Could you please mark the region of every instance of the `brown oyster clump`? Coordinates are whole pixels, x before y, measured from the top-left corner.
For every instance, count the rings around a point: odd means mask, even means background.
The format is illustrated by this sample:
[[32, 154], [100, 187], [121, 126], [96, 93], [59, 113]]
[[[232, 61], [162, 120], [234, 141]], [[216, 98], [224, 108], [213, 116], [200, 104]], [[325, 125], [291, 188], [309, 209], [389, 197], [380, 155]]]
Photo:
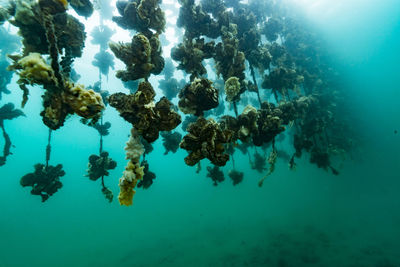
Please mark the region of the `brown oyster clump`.
[[236, 118], [229, 116], [223, 116], [220, 123], [223, 129], [232, 131], [234, 139], [235, 140], [239, 139], [244, 142], [248, 142], [251, 139], [255, 146], [260, 146], [266, 143], [271, 142], [275, 136], [284, 131], [285, 129], [282, 125], [282, 120], [280, 117], [283, 112], [276, 108], [272, 107], [258, 110], [251, 106], [247, 106], [242, 113]]
[[188, 84], [180, 91], [179, 95], [179, 101], [178, 105], [181, 111], [187, 114], [193, 114], [197, 116], [203, 115], [203, 112], [217, 107], [219, 103], [218, 100], [218, 90], [212, 85], [212, 81], [208, 79], [204, 78], [195, 79], [192, 83]]
[[297, 119], [302, 119], [307, 116], [308, 113], [314, 111], [317, 105], [318, 105], [318, 101], [316, 97], [312, 96], [303, 96], [296, 99], [279, 104], [279, 108], [282, 112], [281, 119], [283, 120], [283, 124], [288, 124], [292, 121], [296, 120]]
[[45, 109], [40, 113], [43, 118], [43, 122], [50, 128], [54, 130], [59, 128], [63, 125], [68, 114], [72, 114], [74, 113], [86, 119], [92, 119], [93, 123], [97, 122], [102, 111], [105, 107], [100, 94], [97, 93], [90, 89], [90, 90], [85, 89], [83, 85], [70, 83], [68, 82], [64, 91], [60, 93], [48, 91], [47, 90], [43, 96], [43, 105]]
[[225, 179], [224, 174], [222, 170], [220, 170], [220, 167], [214, 165], [213, 167], [209, 166], [207, 168], [207, 177], [211, 178], [213, 182], [213, 185], [216, 186], [220, 183], [224, 181]]
[[298, 75], [294, 69], [285, 68], [283, 67], [279, 67], [270, 72], [269, 75], [265, 75], [262, 85], [263, 88], [270, 88], [274, 90], [276, 92], [278, 92], [283, 95], [290, 89], [293, 90], [295, 89], [295, 86], [300, 84], [304, 81], [304, 77], [300, 75]]
[[191, 74], [191, 80], [197, 77], [204, 75], [207, 73], [206, 69], [201, 62], [205, 59], [213, 58], [214, 54], [214, 48], [215, 44], [213, 41], [205, 43], [204, 38], [199, 38], [192, 40], [193, 39], [184, 38], [184, 41], [176, 46], [171, 50], [171, 58], [174, 60], [179, 62], [178, 69], [184, 70], [186, 72]]
[[272, 58], [271, 54], [269, 52], [267, 45], [261, 45], [263, 46], [258, 46], [256, 49], [249, 51], [248, 55], [246, 55], [246, 59], [248, 60], [250, 64], [259, 70], [260, 74], [263, 74], [265, 70], [270, 69], [270, 65]]
[[120, 16], [114, 16], [113, 21], [117, 23], [121, 27], [125, 29], [133, 29], [139, 32], [144, 32], [148, 33], [150, 28], [154, 30], [158, 33], [164, 32], [166, 22], [164, 13], [158, 4], [162, 1], [156, 0], [134, 0], [126, 1], [118, 0], [117, 3], [117, 8]]
[[165, 65], [164, 60], [161, 55], [162, 51], [160, 42], [157, 34], [152, 35], [149, 37], [143, 34], [137, 34], [132, 39], [132, 43], [109, 43], [110, 48], [116, 57], [125, 63], [126, 67], [126, 70], [121, 70], [117, 71], [117, 77], [124, 81], [136, 80], [142, 78], [148, 78], [152, 72], [155, 76], [160, 73]]
[[237, 24], [229, 24], [230, 27], [222, 26], [222, 43], [218, 43], [215, 48], [215, 58], [216, 64], [217, 74], [222, 76], [225, 81], [233, 76], [238, 77], [240, 81], [244, 80], [245, 76], [244, 72], [245, 70], [245, 57], [244, 53], [238, 50], [239, 42], [237, 38]]
[[234, 101], [240, 93], [241, 87], [241, 85], [239, 81], [239, 78], [232, 76], [225, 81], [224, 89], [226, 96], [226, 100], [229, 102], [234, 102]]
[[240, 139], [243, 142], [249, 142], [252, 134], [258, 131], [257, 127], [258, 113], [257, 109], [248, 104], [243, 111], [237, 118], [227, 115], [221, 117], [220, 123], [222, 128], [231, 130], [234, 134], [233, 133], [234, 140]]
[[213, 118], [207, 119], [203, 117], [199, 117], [196, 122], [190, 124], [187, 129], [188, 133], [183, 139], [180, 144], [180, 147], [188, 151], [189, 155], [185, 159], [185, 163], [190, 166], [193, 166], [201, 160], [207, 158], [215, 165], [220, 166], [224, 166], [229, 159], [229, 155], [225, 151], [224, 144], [231, 142], [232, 138], [232, 132], [229, 130], [222, 130], [219, 124]]
[[56, 40], [59, 51], [65, 50], [65, 53], [70, 57], [81, 57], [86, 37], [83, 24], [77, 19], [65, 12], [67, 3], [66, 1], [42, 0], [38, 2], [36, 1], [26, 1], [18, 0], [15, 4], [15, 14], [9, 22], [19, 28], [19, 33], [23, 38], [22, 42], [24, 46], [23, 51], [23, 55], [27, 55], [31, 52], [37, 52], [43, 54], [49, 54], [49, 41], [46, 37], [46, 31], [45, 26], [46, 20], [50, 21], [53, 25], [54, 29], [54, 39]]
[[272, 111], [264, 109], [258, 110], [257, 130], [252, 135], [254, 145], [259, 146], [263, 145], [265, 143], [271, 142], [276, 136], [285, 130], [285, 128], [282, 124], [281, 118], [278, 115], [276, 110]]
[[178, 0], [181, 5], [179, 12], [179, 16], [177, 22], [177, 26], [185, 28], [185, 35], [191, 39], [195, 37], [204, 36], [211, 38], [217, 38], [220, 34], [220, 28], [219, 23], [208, 14], [204, 12], [201, 5], [196, 5], [195, 1], [191, 0]]
[[250, 105], [248, 105], [238, 117], [237, 119], [240, 126], [240, 128], [238, 132], [238, 137], [241, 141], [246, 142], [247, 142], [249, 137], [251, 133], [256, 131], [258, 126], [257, 125], [257, 121], [259, 120], [258, 116], [259, 116], [257, 109]]
[[133, 125], [147, 142], [152, 142], [159, 138], [159, 131], [171, 131], [179, 125], [181, 121], [180, 115], [173, 109], [173, 105], [167, 98], [163, 97], [156, 103], [154, 103], [155, 91], [149, 82], [143, 82], [139, 84], [139, 88], [135, 94], [127, 95], [123, 93], [118, 93], [112, 94], [109, 98], [109, 103], [112, 107], [116, 108], [122, 117]]
[[[56, 71], [49, 65], [44, 60], [39, 53], [31, 53], [26, 57], [18, 56], [10, 56], [15, 62], [8, 68], [17, 72], [20, 78], [17, 82], [24, 91], [28, 91], [26, 85], [42, 85], [46, 91], [43, 97], [43, 102], [44, 110], [40, 113], [46, 126], [54, 130], [58, 129], [63, 125], [68, 114], [76, 114], [86, 119], [93, 119], [94, 123], [98, 119], [101, 112], [105, 107], [100, 94], [96, 93], [92, 90], [85, 89], [83, 85], [75, 84], [68, 80], [62, 79], [62, 85], [56, 77]], [[22, 103], [25, 104], [27, 97]]]
[[63, 185], [59, 179], [65, 175], [65, 171], [62, 168], [64, 167], [60, 164], [53, 166], [49, 165], [47, 166], [43, 164], [37, 163], [39, 164], [34, 165], [34, 172], [26, 174], [20, 179], [20, 183], [22, 187], [32, 187], [31, 194], [41, 196], [43, 202], [49, 199], [48, 198], [54, 194], [60, 189], [61, 189]]

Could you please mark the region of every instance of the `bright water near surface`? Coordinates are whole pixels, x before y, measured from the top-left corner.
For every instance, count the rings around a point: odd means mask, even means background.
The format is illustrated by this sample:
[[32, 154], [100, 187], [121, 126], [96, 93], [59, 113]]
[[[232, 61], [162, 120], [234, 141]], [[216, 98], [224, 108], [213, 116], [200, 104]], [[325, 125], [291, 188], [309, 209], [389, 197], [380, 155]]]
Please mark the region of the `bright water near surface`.
[[[234, 187], [229, 179], [215, 187], [206, 175], [206, 159], [199, 174], [184, 164], [183, 158], [188, 154], [183, 150], [164, 156], [160, 140], [155, 143], [155, 149], [147, 158], [157, 177], [151, 188], [146, 191], [139, 189], [131, 207], [120, 206], [116, 200], [110, 204], [105, 201], [98, 184], [84, 177], [88, 156], [98, 151], [98, 139], [95, 130], [81, 125], [77, 117], [70, 118], [64, 127], [53, 135], [52, 164], [62, 163], [67, 173], [62, 179], [65, 186], [45, 203], [41, 203], [40, 198], [29, 194], [29, 189], [20, 187], [19, 178], [32, 171], [34, 163], [43, 161], [48, 132], [41, 122], [40, 88], [32, 88], [30, 100], [23, 111], [29, 116], [6, 122], [7, 129], [15, 145], [6, 165], [0, 168], [0, 266], [372, 266], [377, 267], [400, 266], [400, 133], [396, 134], [400, 129], [400, 71], [400, 4], [396, 1], [354, 1], [331, 2], [305, 1], [301, 5], [313, 25], [320, 30], [338, 64], [348, 95], [353, 128], [361, 137], [358, 149], [341, 163], [339, 176], [334, 176], [310, 164], [305, 157], [297, 162], [297, 171], [289, 171], [286, 163], [278, 161], [274, 174], [267, 179], [261, 189], [256, 184], [261, 175], [249, 167], [247, 155], [235, 152], [236, 169], [245, 172], [244, 182]], [[114, 192], [118, 192], [118, 180], [126, 162], [123, 148], [129, 133], [129, 125], [120, 118], [114, 109], [108, 108], [104, 118], [113, 123], [111, 134], [104, 139], [104, 147], [118, 163], [117, 167], [105, 181]], [[97, 80], [96, 72], [85, 58], [76, 60], [77, 69], [83, 73], [82, 82], [90, 84]], [[15, 94], [4, 96], [4, 100], [19, 103], [21, 97], [14, 79], [9, 87]], [[111, 93], [120, 90], [114, 86], [121, 86], [111, 73], [106, 83]], [[224, 172], [233, 167], [229, 161]], [[91, 54], [89, 44], [84, 53]]]

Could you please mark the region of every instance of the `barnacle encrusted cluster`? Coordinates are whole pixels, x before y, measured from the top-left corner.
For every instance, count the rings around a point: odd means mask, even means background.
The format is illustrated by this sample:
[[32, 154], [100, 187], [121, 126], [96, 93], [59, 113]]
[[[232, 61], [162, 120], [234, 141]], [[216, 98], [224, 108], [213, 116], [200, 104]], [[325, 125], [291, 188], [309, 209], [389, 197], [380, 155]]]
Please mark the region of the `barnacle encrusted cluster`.
[[5, 120], [11, 120], [21, 116], [25, 116], [23, 112], [20, 110], [15, 108], [15, 107], [13, 103], [6, 103], [8, 104], [4, 104], [0, 109], [0, 124], [4, 123]]
[[[19, 28], [19, 32], [23, 39], [24, 48], [23, 55], [9, 56], [14, 62], [8, 69], [15, 70], [21, 78], [17, 82], [24, 93], [23, 97], [22, 106], [27, 102], [29, 93], [27, 85], [42, 85], [46, 91], [43, 97], [43, 103], [44, 109], [41, 113], [44, 123], [50, 128], [55, 130], [62, 126], [68, 114], [76, 113], [86, 119], [91, 119], [95, 122], [104, 106], [100, 96], [92, 91], [86, 89], [81, 85], [77, 85], [70, 81], [68, 77], [71, 70], [71, 65], [74, 57], [81, 56], [85, 38], [84, 26], [76, 19], [66, 13], [68, 3], [64, 0], [55, 0], [25, 1], [18, 0], [15, 4], [15, 11], [10, 22]], [[41, 54], [49, 54], [52, 64], [47, 64]], [[59, 62], [59, 54], [64, 51], [61, 62]]]
[[116, 16], [112, 18], [120, 27], [127, 29], [135, 29], [138, 33], [133, 38], [131, 43], [110, 43], [110, 48], [118, 59], [124, 62], [126, 66], [126, 70], [117, 71], [117, 77], [124, 81], [136, 80], [142, 78], [147, 78], [152, 74], [156, 75], [160, 74], [165, 64], [162, 55], [161, 43], [158, 36], [165, 30], [165, 15], [159, 6], [160, 0], [135, 0], [123, 1], [119, 0], [117, 3], [117, 8], [121, 16]]
[[224, 166], [229, 159], [229, 155], [225, 151], [224, 144], [231, 142], [232, 136], [232, 132], [229, 130], [222, 130], [219, 124], [213, 118], [206, 119], [203, 117], [199, 117], [196, 122], [189, 124], [187, 129], [188, 133], [181, 142], [180, 147], [188, 151], [189, 155], [185, 159], [186, 165], [193, 166], [201, 160], [205, 158], [209, 159], [214, 165], [220, 166]]
[[159, 136], [159, 131], [171, 131], [179, 125], [181, 121], [180, 115], [173, 109], [173, 105], [167, 98], [163, 97], [156, 103], [154, 102], [155, 92], [153, 88], [149, 82], [141, 82], [135, 94], [127, 95], [123, 93], [118, 93], [112, 94], [109, 98], [109, 102], [111, 106], [117, 109], [120, 114], [126, 121], [130, 122], [140, 135], [149, 142], [155, 141]]
[[204, 111], [209, 110], [218, 106], [219, 102], [218, 97], [218, 90], [211, 84], [213, 84], [211, 80], [204, 78], [197, 78], [192, 82], [186, 85], [180, 92], [178, 96], [180, 100], [178, 104], [179, 108], [183, 113], [188, 114], [193, 114], [197, 116], [202, 115]]

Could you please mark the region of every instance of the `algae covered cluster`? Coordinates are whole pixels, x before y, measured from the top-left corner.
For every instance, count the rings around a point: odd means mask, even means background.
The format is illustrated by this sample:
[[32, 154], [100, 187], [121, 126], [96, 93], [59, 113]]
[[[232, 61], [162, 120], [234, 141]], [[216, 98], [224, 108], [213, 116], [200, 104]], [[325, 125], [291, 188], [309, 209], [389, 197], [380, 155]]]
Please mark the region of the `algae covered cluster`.
[[[212, 179], [214, 186], [225, 182], [225, 172], [236, 186], [249, 177], [241, 170], [243, 164], [235, 164], [235, 153], [239, 152], [248, 156], [248, 166], [260, 173], [257, 185], [262, 186], [265, 179], [274, 173], [276, 162], [284, 161], [290, 169], [301, 168], [296, 162], [300, 157], [308, 157], [310, 163], [335, 175], [339, 174], [338, 159], [351, 151], [353, 146], [351, 133], [340, 109], [343, 89], [336, 81], [339, 77], [318, 34], [287, 7], [288, 3], [278, 1], [180, 0], [175, 4], [158, 0], [118, 0], [114, 8], [107, 1], [17, 0], [2, 3], [0, 10], [1, 35], [0, 48], [0, 96], [15, 93], [8, 89], [13, 74], [22, 93], [21, 109], [15, 107], [16, 103], [1, 103], [0, 124], [5, 142], [0, 162], [1, 167], [12, 153], [11, 137], [6, 133], [4, 121], [24, 116], [29, 120], [29, 114], [23, 114], [24, 107], [28, 101], [41, 101], [31, 97], [30, 91], [39, 89], [42, 93], [40, 116], [49, 133], [45, 164], [39, 162], [34, 165], [34, 172], [21, 177], [20, 185], [32, 187], [32, 194], [41, 196], [43, 202], [67, 184], [68, 169], [64, 172], [62, 164], [49, 165], [51, 150], [51, 136], [62, 130], [72, 116], [79, 116], [83, 127], [90, 126], [97, 131], [99, 138], [99, 154], [88, 155], [88, 167], [86, 177], [93, 181], [101, 180], [101, 190], [108, 202], [113, 200], [113, 192], [105, 183], [105, 177], [109, 176], [109, 183], [117, 183], [115, 169], [119, 165], [104, 148], [103, 137], [112, 138], [114, 121], [105, 121], [104, 113], [105, 109], [115, 109], [131, 129], [125, 149], [127, 163], [119, 182], [118, 200], [121, 205], [131, 206], [137, 188], [147, 189], [158, 180], [145, 156], [152, 153], [155, 142], [161, 142], [165, 148], [164, 156], [182, 150], [188, 153], [182, 160], [189, 166], [196, 166], [196, 173], [201, 171], [201, 164], [207, 164], [207, 177]], [[99, 49], [93, 57], [92, 68], [98, 69], [98, 79], [92, 86], [77, 83], [82, 73], [73, 67], [75, 59], [82, 57], [88, 35], [92, 37], [91, 44]], [[86, 31], [83, 21], [96, 12], [100, 19], [91, 32]], [[103, 78], [113, 74], [122, 82], [105, 89]], [[130, 34], [128, 42], [119, 41], [116, 33], [121, 29]], [[176, 11], [176, 26], [171, 24], [167, 17], [171, 10]], [[117, 10], [118, 15], [112, 16], [109, 11], [112, 7]], [[6, 26], [16, 29], [16, 35], [7, 30]], [[224, 172], [222, 167], [231, 163], [231, 167]], [[168, 39], [178, 38], [171, 46]], [[174, 37], [168, 29], [174, 29]]]

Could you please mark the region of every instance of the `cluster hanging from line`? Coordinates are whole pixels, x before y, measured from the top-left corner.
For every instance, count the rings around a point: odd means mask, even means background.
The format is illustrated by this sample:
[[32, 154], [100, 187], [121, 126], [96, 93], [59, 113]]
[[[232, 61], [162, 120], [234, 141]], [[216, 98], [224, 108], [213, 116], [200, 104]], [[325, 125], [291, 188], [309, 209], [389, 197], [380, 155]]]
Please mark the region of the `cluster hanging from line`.
[[[28, 100], [30, 85], [38, 85], [44, 88], [42, 118], [45, 125], [52, 130], [61, 129], [69, 115], [76, 114], [82, 118], [82, 122], [96, 129], [100, 137], [99, 154], [90, 155], [86, 177], [95, 182], [101, 178], [103, 195], [111, 202], [114, 194], [104, 183], [104, 179], [117, 164], [103, 148], [103, 138], [109, 134], [111, 123], [103, 121], [103, 112], [108, 104], [117, 110], [123, 119], [132, 125], [131, 135], [125, 149], [128, 162], [119, 183], [120, 191], [118, 198], [121, 205], [132, 205], [136, 187], [147, 189], [152, 185], [156, 176], [150, 169], [145, 156], [151, 152], [153, 144], [161, 135], [166, 154], [182, 148], [188, 152], [184, 162], [201, 170], [200, 161], [207, 158], [214, 166], [207, 166], [207, 176], [217, 185], [225, 180], [222, 168], [230, 159], [233, 165], [228, 174], [235, 186], [243, 180], [245, 174], [235, 168], [234, 154], [238, 150], [248, 155], [251, 168], [265, 174], [258, 182], [259, 187], [274, 171], [278, 157], [286, 160], [291, 170], [296, 167], [295, 158], [301, 157], [304, 151], [310, 153], [310, 162], [337, 175], [338, 171], [332, 165], [331, 156], [340, 151], [348, 151], [351, 146], [336, 107], [338, 88], [334, 88], [335, 73], [324, 61], [318, 39], [290, 15], [281, 2], [257, 1], [201, 0], [199, 4], [193, 0], [178, 0], [180, 5], [177, 26], [184, 31], [180, 42], [171, 49], [171, 59], [162, 57], [162, 36], [168, 23], [163, 8], [168, 8], [167, 4], [163, 6], [160, 0], [118, 0], [116, 5], [119, 15], [111, 18], [120, 28], [136, 31], [129, 43], [109, 42], [114, 32], [101, 21], [92, 33], [93, 45], [99, 45], [99, 51], [94, 57], [93, 66], [99, 68], [99, 81], [88, 89], [75, 82], [76, 74], [73, 69], [74, 58], [81, 56], [86, 36], [84, 25], [67, 12], [68, 4], [81, 16], [88, 17], [95, 11], [91, 1], [57, 0], [17, 0], [0, 9], [0, 24], [6, 21], [17, 27], [22, 38], [22, 54], [9, 56], [13, 62], [8, 68], [19, 75], [18, 83], [23, 93], [22, 108]], [[21, 186], [32, 186], [31, 194], [40, 195], [44, 202], [63, 186], [59, 178], [65, 175], [61, 164], [54, 166], [48, 164], [50, 157], [50, 130], [45, 164], [35, 164], [35, 171], [22, 177]], [[114, 67], [114, 58], [108, 49], [127, 66], [115, 74], [132, 93], [128, 94], [120, 92], [111, 94], [102, 87], [102, 75], [107, 76]], [[6, 141], [0, 167], [10, 154], [11, 140], [5, 130], [3, 121], [23, 116], [22, 112], [9, 103], [0, 108], [0, 124]], [[158, 85], [165, 95], [155, 102], [156, 92], [149, 80], [150, 75], [164, 75]], [[291, 155], [278, 149], [279, 139], [291, 136], [294, 151]], [[9, 93], [6, 87], [12, 76], [0, 75], [0, 95]], [[174, 78], [174, 61], [178, 64], [177, 69], [184, 73], [184, 78], [179, 81]], [[207, 64], [216, 71], [217, 79], [209, 79]], [[225, 114], [226, 105], [232, 108], [234, 116]], [[182, 121], [183, 136], [176, 128]], [[178, 101], [177, 107], [170, 101], [176, 96]], [[250, 148], [255, 150], [253, 160], [249, 152]], [[2, 48], [0, 63], [5, 62]], [[12, 40], [2, 29], [1, 34]], [[108, 19], [106, 11], [99, 10]], [[264, 150], [259, 154], [257, 148]]]

